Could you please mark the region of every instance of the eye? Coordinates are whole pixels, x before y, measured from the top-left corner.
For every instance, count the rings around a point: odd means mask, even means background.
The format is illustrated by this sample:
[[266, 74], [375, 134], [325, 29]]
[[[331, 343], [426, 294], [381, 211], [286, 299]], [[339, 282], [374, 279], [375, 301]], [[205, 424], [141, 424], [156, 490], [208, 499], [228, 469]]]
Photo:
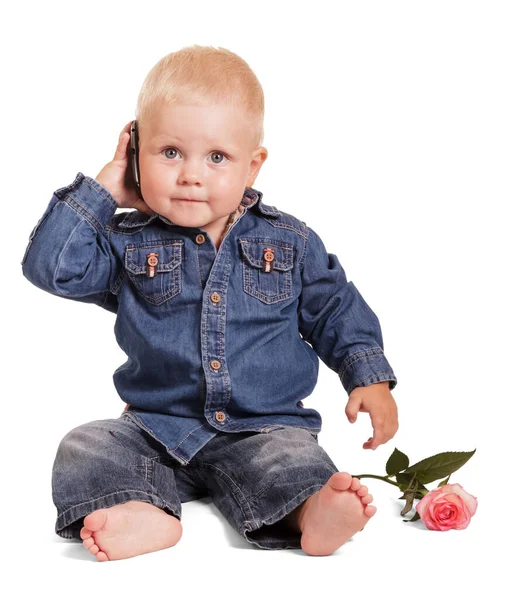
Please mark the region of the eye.
[[[166, 153], [166, 152], [170, 150], [171, 151], [177, 153], [177, 150], [175, 148], [171, 147], [169, 148], [165, 148], [164, 152]], [[167, 158], [176, 158], [176, 156], [167, 156]]]
[[221, 164], [223, 158], [227, 158], [223, 153], [216, 151], [211, 154], [211, 156], [221, 157], [220, 158], [220, 160], [214, 160], [215, 164]]

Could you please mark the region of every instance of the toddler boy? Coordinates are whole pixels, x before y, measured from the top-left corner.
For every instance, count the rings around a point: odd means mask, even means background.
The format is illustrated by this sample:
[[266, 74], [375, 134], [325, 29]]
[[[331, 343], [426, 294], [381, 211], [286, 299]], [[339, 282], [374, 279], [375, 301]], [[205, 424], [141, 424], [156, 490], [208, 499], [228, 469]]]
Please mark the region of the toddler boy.
[[[53, 499], [57, 509], [56, 533], [65, 538], [78, 538], [99, 561], [122, 559], [174, 546], [182, 536], [181, 503], [208, 495], [232, 526], [249, 542], [265, 549], [301, 548], [309, 555], [330, 555], [362, 528], [376, 511], [366, 486], [346, 472], [340, 472], [318, 442], [322, 419], [317, 411], [302, 405], [317, 383], [319, 357], [337, 373], [349, 397], [345, 413], [352, 423], [360, 411], [369, 413], [375, 433], [362, 447], [373, 449], [392, 438], [398, 427], [396, 404], [390, 392], [398, 382], [384, 355], [380, 324], [333, 254], [328, 254], [319, 236], [301, 220], [262, 201], [262, 193], [252, 187], [268, 152], [263, 146], [263, 90], [247, 63], [227, 49], [193, 46], [165, 56], [149, 71], [138, 99], [136, 124], [123, 127], [114, 157], [93, 180], [79, 172], [72, 184], [55, 191], [45, 212], [32, 232], [22, 263], [24, 276], [39, 288], [68, 299], [95, 304], [116, 314], [115, 338], [129, 359], [114, 372], [114, 385], [127, 406], [118, 418], [88, 422], [70, 431], [59, 444], [52, 475]], [[130, 127], [138, 134], [136, 183], [131, 174]], [[117, 213], [116, 208], [137, 209]]]

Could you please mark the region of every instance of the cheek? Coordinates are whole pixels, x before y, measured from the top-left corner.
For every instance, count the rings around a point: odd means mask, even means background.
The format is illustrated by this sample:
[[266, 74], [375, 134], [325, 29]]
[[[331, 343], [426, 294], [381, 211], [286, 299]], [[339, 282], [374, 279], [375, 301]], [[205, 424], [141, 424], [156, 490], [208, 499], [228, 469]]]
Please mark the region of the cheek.
[[238, 194], [245, 184], [245, 174], [240, 171], [242, 170], [229, 170], [229, 169], [223, 173], [220, 172], [215, 174], [216, 176], [212, 177], [212, 181], [219, 191], [225, 194], [232, 195]]
[[171, 170], [160, 168], [160, 166], [152, 165], [144, 163], [140, 165], [140, 176], [142, 189], [154, 195], [169, 195], [171, 189]]

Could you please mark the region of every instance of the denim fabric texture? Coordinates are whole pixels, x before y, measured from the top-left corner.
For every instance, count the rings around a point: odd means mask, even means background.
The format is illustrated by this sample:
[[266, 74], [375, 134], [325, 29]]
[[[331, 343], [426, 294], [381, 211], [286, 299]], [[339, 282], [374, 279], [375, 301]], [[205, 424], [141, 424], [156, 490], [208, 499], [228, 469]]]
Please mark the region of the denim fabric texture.
[[268, 432], [220, 433], [205, 445], [187, 465], [181, 465], [169, 455], [166, 448], [143, 430], [134, 411], [126, 411], [119, 418], [94, 421], [76, 427], [63, 438], [57, 451], [52, 474], [53, 500], [58, 512], [55, 530], [59, 537], [79, 539], [84, 517], [94, 511], [131, 501], [149, 502], [181, 520], [183, 503], [208, 496], [230, 525], [251, 544], [264, 550], [301, 548], [301, 534], [284, 521], [284, 517], [320, 489], [337, 469], [324, 450], [319, 446], [316, 435], [303, 428], [286, 426], [282, 429]]
[[[320, 237], [301, 220], [262, 202], [262, 193], [250, 187], [245, 189], [238, 214], [217, 250], [206, 230], [179, 226], [157, 213], [150, 216], [137, 210], [118, 212], [114, 198], [97, 181], [79, 172], [71, 184], [55, 191], [45, 211], [31, 233], [22, 262], [23, 275], [36, 286], [52, 294], [80, 302], [93, 303], [116, 314], [114, 330], [118, 344], [129, 358], [112, 375], [118, 394], [146, 432], [166, 447], [168, 454], [181, 465], [187, 465], [198, 452], [219, 433], [269, 432], [295, 426], [315, 435], [321, 430], [321, 415], [313, 408], [304, 408], [302, 400], [309, 396], [317, 383], [319, 358], [337, 374], [348, 395], [355, 387], [388, 381], [391, 391], [398, 382], [383, 352], [382, 334], [378, 318], [346, 275], [336, 255], [328, 253]], [[149, 254], [155, 258], [154, 275], [150, 277]]]

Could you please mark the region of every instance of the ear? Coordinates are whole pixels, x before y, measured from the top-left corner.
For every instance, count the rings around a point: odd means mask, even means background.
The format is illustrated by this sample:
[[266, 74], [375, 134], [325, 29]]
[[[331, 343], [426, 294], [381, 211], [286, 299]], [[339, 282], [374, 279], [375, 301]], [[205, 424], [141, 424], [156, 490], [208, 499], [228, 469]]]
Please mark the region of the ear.
[[263, 164], [267, 158], [268, 152], [266, 148], [260, 145], [253, 153], [250, 162], [249, 167], [249, 171], [248, 176], [246, 182], [246, 187], [252, 187], [257, 176]]

